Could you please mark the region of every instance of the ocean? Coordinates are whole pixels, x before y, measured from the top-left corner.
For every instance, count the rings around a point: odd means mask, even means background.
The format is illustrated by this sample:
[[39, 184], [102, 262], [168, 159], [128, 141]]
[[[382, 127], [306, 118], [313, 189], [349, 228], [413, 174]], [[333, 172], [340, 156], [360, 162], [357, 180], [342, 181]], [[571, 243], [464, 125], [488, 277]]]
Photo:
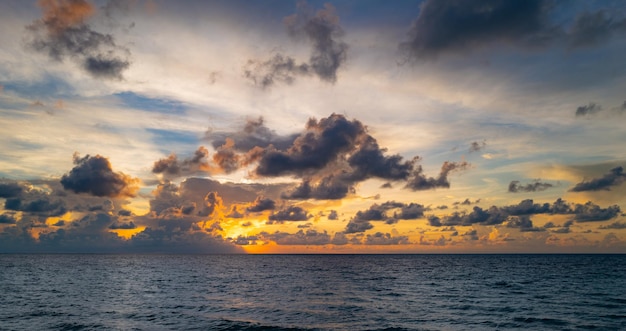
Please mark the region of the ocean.
[[0, 330], [521, 330], [626, 330], [626, 255], [0, 255]]

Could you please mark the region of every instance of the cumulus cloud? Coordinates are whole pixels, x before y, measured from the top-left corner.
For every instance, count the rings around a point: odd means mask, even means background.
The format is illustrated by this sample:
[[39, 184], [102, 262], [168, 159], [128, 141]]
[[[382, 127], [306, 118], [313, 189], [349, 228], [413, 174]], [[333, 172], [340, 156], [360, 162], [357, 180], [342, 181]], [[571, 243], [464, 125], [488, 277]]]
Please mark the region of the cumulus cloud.
[[70, 190], [76, 193], [87, 193], [92, 195], [101, 197], [105, 196], [112, 197], [131, 197], [135, 196], [138, 189], [139, 180], [120, 172], [114, 172], [108, 159], [99, 155], [93, 156], [87, 155], [81, 158], [78, 154], [74, 154], [74, 161], [75, 166], [69, 173], [62, 176], [61, 183], [66, 190]]
[[612, 169], [608, 173], [603, 176], [599, 178], [594, 178], [590, 180], [580, 182], [568, 191], [573, 192], [593, 191], [606, 190], [610, 190], [611, 187], [621, 185], [626, 179], [626, 175], [623, 171], [623, 167], [619, 166]]
[[39, 52], [46, 53], [52, 60], [61, 61], [68, 58], [80, 65], [86, 72], [96, 78], [121, 79], [123, 71], [127, 69], [130, 65], [129, 57], [130, 53], [128, 49], [117, 44], [114, 37], [110, 34], [104, 34], [93, 30], [86, 21], [95, 14], [95, 6], [84, 0], [42, 0], [37, 2], [43, 11], [43, 17], [35, 21], [27, 27], [30, 39], [27, 46]]
[[233, 143], [233, 148], [239, 151], [247, 152], [255, 147], [266, 148], [271, 145], [278, 150], [284, 150], [293, 144], [294, 140], [299, 136], [296, 134], [282, 136], [278, 134], [273, 130], [269, 129], [264, 123], [263, 116], [256, 119], [248, 119], [243, 127], [240, 131], [230, 132], [215, 132], [208, 130], [205, 134], [205, 139], [210, 140], [215, 149], [227, 144], [227, 139], [231, 139]]
[[540, 182], [539, 180], [535, 180], [534, 182], [526, 184], [527, 185], [520, 184], [520, 181], [515, 180], [511, 181], [508, 187], [508, 192], [514, 193], [523, 192], [530, 192], [543, 191], [554, 186], [549, 183]]
[[278, 82], [292, 84], [298, 76], [307, 76], [314, 75], [324, 81], [331, 83], [336, 82], [338, 69], [346, 62], [348, 45], [342, 41], [343, 31], [339, 24], [339, 19], [333, 6], [329, 4], [325, 4], [323, 9], [316, 12], [305, 2], [300, 2], [297, 7], [297, 12], [284, 18], [284, 23], [290, 36], [295, 39], [308, 42], [311, 47], [311, 53], [308, 62], [297, 63], [292, 57], [281, 54], [275, 54], [272, 58], [263, 61], [251, 60], [247, 63], [244, 74], [257, 85], [266, 88]]
[[374, 227], [373, 226], [370, 221], [382, 221], [388, 224], [394, 224], [401, 220], [407, 220], [423, 218], [426, 207], [420, 204], [414, 203], [405, 203], [392, 201], [388, 201], [381, 204], [373, 204], [366, 210], [357, 212], [347, 225], [344, 231], [346, 233], [355, 233], [364, 232]]
[[275, 242], [279, 245], [324, 245], [332, 243], [331, 236], [325, 231], [321, 232], [311, 229], [305, 230], [307, 231], [301, 230], [293, 234], [277, 231], [273, 233], [262, 232], [257, 236], [263, 240], [270, 240]]
[[276, 205], [274, 200], [268, 198], [258, 197], [257, 198], [253, 203], [252, 205], [246, 208], [246, 211], [251, 212], [260, 212], [268, 210], [272, 210], [275, 209]]
[[391, 234], [387, 233], [375, 232], [377, 233], [367, 235], [363, 243], [366, 245], [397, 245], [408, 244], [410, 243], [407, 236], [392, 236]]
[[588, 105], [580, 106], [577, 108], [575, 113], [576, 117], [580, 117], [588, 115], [592, 115], [602, 111], [602, 107], [601, 106], [594, 103], [589, 103]]
[[421, 166], [418, 166], [406, 185], [406, 187], [414, 191], [422, 190], [426, 190], [438, 188], [450, 188], [450, 183], [447, 176], [452, 172], [468, 169], [470, 165], [467, 161], [459, 162], [450, 162], [446, 161], [442, 166], [438, 178], [428, 177], [424, 174]]
[[298, 206], [290, 206], [278, 211], [269, 216], [269, 220], [273, 222], [296, 221], [305, 221], [312, 217], [307, 211], [302, 208]]
[[468, 162], [445, 162], [437, 178], [428, 178], [423, 174], [421, 166], [417, 167], [418, 157], [408, 160], [399, 155], [387, 155], [387, 149], [380, 147], [376, 139], [369, 134], [366, 126], [356, 119], [351, 120], [340, 114], [333, 114], [319, 120], [312, 118], [308, 121], [303, 132], [295, 135], [281, 136], [264, 126], [262, 118], [248, 121], [242, 132], [207, 132], [206, 137], [219, 149], [228, 148], [229, 167], [234, 168], [254, 164], [253, 176], [268, 177], [290, 176], [302, 179], [299, 185], [280, 195], [284, 199], [304, 200], [309, 199], [340, 199], [356, 192], [355, 185], [373, 177], [393, 182], [406, 181], [409, 189], [420, 190], [451, 186], [447, 177], [451, 172], [469, 168]]
[[192, 157], [179, 160], [176, 154], [171, 154], [166, 158], [161, 159], [153, 163], [152, 172], [156, 174], [162, 174], [167, 177], [175, 177], [192, 174], [201, 171], [207, 171], [211, 169], [207, 159], [209, 155], [208, 150], [201, 145], [194, 153]]
[[506, 222], [512, 227], [522, 228], [526, 231], [541, 231], [533, 228], [531, 223], [529, 223], [531, 215], [542, 214], [572, 215], [572, 221], [582, 222], [601, 221], [608, 220], [618, 216], [621, 210], [619, 206], [616, 205], [603, 208], [591, 202], [583, 204], [574, 203], [570, 204], [561, 199], [557, 199], [553, 204], [548, 203], [538, 204], [530, 199], [526, 199], [515, 205], [504, 206], [500, 207], [494, 206], [484, 209], [478, 206], [474, 206], [471, 212], [457, 212], [441, 217], [431, 215], [427, 217], [430, 225], [438, 227], [443, 226], [467, 226], [475, 224], [488, 225], [495, 225], [502, 224]]

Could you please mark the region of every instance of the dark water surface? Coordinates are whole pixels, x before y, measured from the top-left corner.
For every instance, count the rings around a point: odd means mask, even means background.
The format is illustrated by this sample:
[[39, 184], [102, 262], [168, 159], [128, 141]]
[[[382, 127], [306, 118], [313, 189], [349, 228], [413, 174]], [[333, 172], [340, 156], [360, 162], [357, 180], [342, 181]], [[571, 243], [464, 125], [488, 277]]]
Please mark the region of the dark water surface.
[[254, 255], [0, 255], [0, 330], [302, 330], [516, 330], [626, 330], [626, 255]]

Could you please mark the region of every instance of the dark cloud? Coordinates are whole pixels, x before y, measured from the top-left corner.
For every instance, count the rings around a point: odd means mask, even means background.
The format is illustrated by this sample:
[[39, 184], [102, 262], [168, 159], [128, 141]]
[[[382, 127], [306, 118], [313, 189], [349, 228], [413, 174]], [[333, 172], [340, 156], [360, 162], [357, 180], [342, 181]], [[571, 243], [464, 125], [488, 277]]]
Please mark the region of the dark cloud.
[[410, 243], [407, 236], [392, 236], [391, 234], [387, 233], [376, 232], [375, 234], [368, 234], [364, 240], [364, 244], [369, 245], [395, 245], [408, 244]]
[[270, 240], [275, 242], [279, 245], [325, 245], [331, 243], [331, 236], [325, 231], [321, 232], [311, 229], [305, 230], [307, 231], [301, 230], [293, 234], [278, 231], [273, 233], [262, 232], [257, 236], [263, 240]]
[[358, 211], [346, 226], [345, 233], [354, 233], [363, 232], [372, 228], [373, 226], [370, 221], [382, 221], [388, 224], [394, 224], [401, 220], [407, 220], [423, 218], [424, 216], [424, 211], [428, 209], [421, 204], [413, 203], [404, 203], [392, 201], [388, 201], [381, 204], [372, 204], [369, 209], [362, 211]]
[[110, 227], [107, 228], [112, 229], [135, 229], [138, 227], [131, 221], [126, 223], [124, 222], [115, 222], [108, 226]]
[[321, 179], [317, 184], [311, 186], [311, 181], [306, 179], [293, 190], [282, 195], [280, 198], [292, 200], [297, 200], [316, 199], [321, 200], [325, 199], [332, 200], [336, 200], [344, 198], [350, 193], [355, 193], [356, 191], [349, 181], [344, 180], [341, 176], [330, 175]]
[[487, 145], [485, 140], [481, 141], [483, 142], [479, 142], [475, 141], [470, 144], [469, 151], [470, 153], [475, 152], [477, 152], [485, 148], [486, 146]]
[[579, 14], [576, 18], [574, 23], [569, 32], [569, 47], [574, 48], [593, 46], [608, 41], [614, 34], [626, 32], [626, 19], [611, 16], [606, 10], [599, 10], [594, 12], [584, 12]]
[[205, 139], [211, 141], [214, 148], [216, 149], [226, 144], [226, 138], [232, 139], [234, 148], [239, 151], [247, 152], [255, 147], [266, 148], [271, 145], [278, 150], [286, 150], [292, 145], [298, 134], [282, 136], [265, 126], [263, 116], [256, 119], [248, 119], [241, 131], [231, 132], [213, 132], [210, 130], [205, 133]]
[[335, 12], [335, 8], [329, 4], [325, 4], [324, 8], [316, 12], [304, 2], [299, 2], [297, 9], [297, 13], [284, 18], [284, 23], [290, 36], [295, 39], [307, 41], [311, 46], [311, 52], [308, 62], [298, 63], [292, 57], [280, 54], [276, 54], [267, 61], [249, 60], [243, 74], [257, 85], [266, 88], [277, 82], [281, 82], [289, 84], [293, 83], [298, 76], [307, 76], [314, 75], [325, 82], [336, 83], [338, 70], [345, 62], [347, 58], [348, 45], [339, 39], [344, 35], [339, 23], [339, 18]]
[[577, 204], [574, 208], [575, 220], [578, 222], [582, 222], [603, 221], [611, 219], [619, 215], [621, 210], [619, 206], [616, 205], [605, 208], [602, 208], [590, 202], [583, 204]]
[[478, 48], [500, 43], [504, 43], [530, 49], [543, 48], [553, 45], [561, 46], [571, 49], [593, 46], [606, 42], [612, 38], [626, 32], [626, 21], [621, 11], [602, 9], [592, 12], [579, 12], [567, 17], [554, 15], [553, 8], [564, 4], [547, 0], [512, 1], [496, 0], [479, 1], [447, 0], [427, 0], [421, 4], [419, 15], [408, 30], [408, 40], [400, 44], [400, 48], [410, 60], [434, 59], [441, 55], [466, 53]]
[[622, 229], [626, 229], [626, 222], [615, 222], [605, 226], [600, 226], [599, 229], [615, 229], [617, 230]]
[[523, 192], [530, 192], [543, 191], [554, 186], [549, 183], [544, 183], [537, 180], [531, 183], [525, 184], [527, 185], [520, 184], [520, 182], [516, 180], [511, 181], [508, 187], [508, 192], [514, 193]]
[[86, 22], [95, 12], [95, 8], [85, 0], [43, 0], [38, 2], [43, 11], [43, 17], [26, 27], [31, 39], [28, 44], [32, 49], [42, 53], [46, 53], [51, 59], [59, 61], [69, 58], [81, 65], [90, 75], [97, 78], [122, 79], [122, 74], [130, 65], [129, 57], [130, 53], [128, 49], [116, 44], [113, 36], [109, 34], [104, 34], [93, 30]]
[[626, 100], [622, 105], [615, 107], [605, 108], [598, 104], [591, 102], [588, 105], [580, 106], [576, 109], [575, 116], [578, 118], [586, 118], [590, 119], [596, 117], [608, 118], [623, 115], [626, 111]]
[[276, 212], [269, 216], [269, 220], [277, 222], [290, 221], [305, 221], [312, 217], [307, 211], [302, 208], [298, 206], [290, 206], [285, 209]]
[[22, 187], [17, 183], [11, 182], [7, 182], [9, 183], [0, 183], [0, 198], [11, 198], [19, 196], [22, 192]]
[[208, 171], [210, 167], [207, 160], [209, 153], [206, 147], [200, 146], [191, 157], [181, 160], [178, 159], [177, 155], [173, 154], [170, 155], [166, 158], [161, 159], [155, 162], [151, 171], [156, 174], [162, 174], [168, 177], [174, 177], [192, 174], [201, 171]]
[[439, 0], [427, 0], [421, 4], [419, 15], [410, 28], [408, 34], [408, 41], [401, 43], [399, 48], [406, 53], [409, 58], [420, 59], [430, 59], [446, 53], [463, 52], [492, 43], [503, 42], [527, 45], [537, 45], [554, 36], [554, 29], [548, 21], [548, 7], [545, 1], [536, 0], [518, 1], [489, 0], [485, 1]]
[[538, 232], [545, 231], [545, 228], [540, 228], [534, 227], [532, 221], [528, 215], [524, 215], [522, 216], [517, 216], [511, 217], [507, 223], [507, 227], [512, 228], [518, 228], [522, 232]]
[[258, 197], [257, 198], [253, 203], [254, 204], [245, 209], [247, 210], [245, 211], [252, 212], [261, 212], [267, 210], [271, 210], [275, 209], [276, 205], [274, 200], [268, 198]]
[[138, 184], [139, 180], [131, 177], [120, 172], [114, 172], [108, 159], [99, 155], [93, 156], [87, 155], [81, 158], [76, 154], [74, 158], [75, 167], [67, 174], [63, 175], [60, 181], [64, 189], [72, 191], [76, 193], [87, 193], [95, 196], [104, 197], [134, 197], [138, 189]]
[[[359, 182], [372, 178], [377, 178], [394, 181], [404, 181], [414, 176], [424, 176], [415, 170], [415, 164], [419, 158], [405, 161], [400, 155], [385, 156], [386, 149], [380, 147], [375, 139], [367, 133], [366, 127], [359, 120], [349, 120], [343, 115], [334, 114], [321, 120], [309, 119], [306, 130], [297, 137], [289, 148], [282, 150], [269, 147], [259, 153], [257, 166], [255, 170], [256, 175], [270, 177], [290, 175], [303, 178], [302, 183], [290, 192], [283, 194], [284, 199], [340, 199], [355, 191], [354, 186]], [[453, 170], [467, 167], [467, 163], [446, 162], [442, 168], [442, 172], [437, 181], [433, 179], [431, 184], [448, 187], [447, 174]]]
[[572, 220], [563, 227], [569, 227], [573, 221], [582, 222], [599, 221], [603, 221], [611, 219], [619, 215], [620, 211], [620, 207], [616, 205], [605, 208], [603, 208], [591, 202], [583, 204], [569, 204], [561, 199], [557, 199], [554, 203], [535, 204], [532, 199], [525, 199], [516, 205], [512, 205], [500, 207], [494, 206], [484, 209], [478, 206], [474, 206], [471, 212], [457, 212], [441, 217], [430, 215], [427, 218], [431, 226], [467, 226], [475, 224], [488, 225], [497, 225], [506, 222], [511, 227], [524, 228], [523, 231], [542, 231], [531, 226], [530, 220], [530, 216], [538, 214], [549, 214], [572, 215]]
[[306, 131], [296, 138], [291, 147], [287, 151], [282, 151], [273, 149], [267, 150], [259, 161], [256, 173], [263, 176], [304, 175], [309, 172], [321, 169], [337, 159], [341, 155], [354, 151], [358, 142], [367, 136], [365, 128], [362, 123], [356, 120], [350, 121], [341, 115], [333, 114], [327, 118], [323, 118], [319, 122], [311, 118], [307, 124]]
[[332, 210], [329, 212], [328, 219], [331, 220], [338, 220], [338, 214], [336, 210]]
[[365, 232], [366, 231], [373, 228], [373, 226], [369, 221], [356, 218], [350, 220], [346, 227], [344, 231], [344, 233], [348, 234]]
[[572, 192], [594, 191], [605, 190], [609, 190], [613, 186], [617, 186], [623, 183], [626, 179], [626, 174], [623, 173], [623, 167], [619, 166], [612, 169], [608, 173], [603, 176], [599, 178], [594, 178], [590, 180], [581, 182], [577, 184], [568, 191]]
[[579, 106], [576, 110], [575, 116], [579, 117], [596, 114], [603, 110], [601, 106], [594, 103], [590, 103], [587, 105], [583, 106]]
[[11, 214], [4, 212], [6, 213], [0, 214], [0, 224], [16, 224], [17, 222], [15, 215]]
[[437, 178], [429, 177], [423, 174], [422, 166], [418, 166], [406, 185], [405, 187], [414, 191], [441, 188], [449, 188], [450, 186], [448, 175], [452, 172], [468, 169], [470, 165], [468, 162], [450, 162], [446, 161], [442, 166], [439, 174]]

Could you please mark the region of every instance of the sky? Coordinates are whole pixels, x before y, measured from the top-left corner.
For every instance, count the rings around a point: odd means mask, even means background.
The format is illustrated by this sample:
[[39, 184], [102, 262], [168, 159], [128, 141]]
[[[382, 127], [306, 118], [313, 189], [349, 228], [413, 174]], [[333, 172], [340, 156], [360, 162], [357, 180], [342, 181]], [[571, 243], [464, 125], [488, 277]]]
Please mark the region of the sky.
[[0, 219], [0, 253], [511, 253], [626, 253], [626, 146], [626, 4], [622, 1], [456, 1], [452, 0], [398, 1], [169, 1], [5, 0], [0, 3]]

